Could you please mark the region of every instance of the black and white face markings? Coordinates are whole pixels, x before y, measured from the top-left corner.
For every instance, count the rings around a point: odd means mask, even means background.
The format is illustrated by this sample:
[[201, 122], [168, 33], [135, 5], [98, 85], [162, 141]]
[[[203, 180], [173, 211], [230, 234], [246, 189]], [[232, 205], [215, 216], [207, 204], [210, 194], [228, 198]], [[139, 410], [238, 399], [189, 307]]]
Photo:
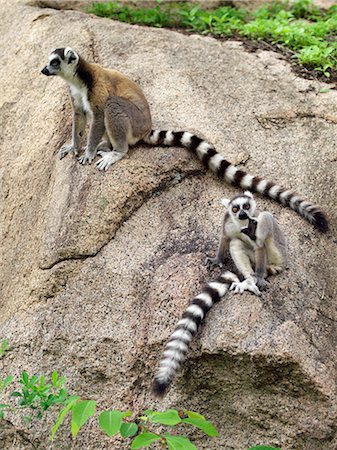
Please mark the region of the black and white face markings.
[[268, 285], [265, 280], [267, 273], [274, 274], [281, 272], [284, 268], [287, 259], [286, 250], [285, 238], [276, 221], [271, 213], [264, 211], [257, 215], [255, 211], [256, 205], [251, 193], [247, 191], [242, 195], [237, 196], [230, 200], [224, 199], [221, 202], [226, 206], [227, 210], [225, 213], [217, 253], [214, 258], [207, 258], [206, 262], [212, 265], [223, 265], [225, 258], [225, 254], [228, 249], [232, 260], [236, 267], [238, 272], [243, 276], [244, 280], [240, 282], [233, 282], [230, 289], [237, 293], [242, 293], [248, 290], [257, 295], [261, 295], [260, 289], [263, 290]]
[[236, 275], [228, 271], [224, 273], [215, 281], [208, 282], [202, 290], [191, 302], [183, 314], [169, 340], [165, 347], [158, 369], [153, 381], [153, 393], [158, 397], [164, 397], [171, 383], [185, 360], [189, 345], [193, 337], [197, 332], [208, 312], [226, 293], [230, 285], [234, 282], [239, 281]]
[[230, 200], [223, 199], [222, 202], [227, 208], [231, 216], [237, 220], [243, 221], [253, 217], [255, 212], [256, 207], [256, 203], [254, 199], [252, 194], [247, 190], [243, 195], [239, 195]]
[[74, 74], [74, 68], [73, 66], [77, 63], [79, 58], [76, 52], [69, 47], [66, 48], [59, 48], [50, 53], [47, 64], [41, 71], [41, 73], [47, 76], [54, 76], [56, 75], [65, 76], [69, 73]]

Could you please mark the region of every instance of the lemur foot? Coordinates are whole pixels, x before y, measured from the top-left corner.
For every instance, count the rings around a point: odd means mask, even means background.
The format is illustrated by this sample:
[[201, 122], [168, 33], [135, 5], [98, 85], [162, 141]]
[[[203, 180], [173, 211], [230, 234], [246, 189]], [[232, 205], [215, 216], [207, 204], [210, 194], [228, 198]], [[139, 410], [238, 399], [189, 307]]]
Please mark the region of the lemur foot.
[[206, 257], [204, 263], [206, 266], [210, 268], [214, 266], [219, 266], [221, 268], [223, 267], [223, 263], [216, 258], [217, 257], [212, 258], [210, 257]]
[[249, 291], [253, 293], [258, 296], [262, 295], [258, 287], [253, 279], [247, 279], [241, 282], [233, 282], [230, 287], [230, 290], [234, 291], [234, 293], [238, 293], [242, 294], [245, 291]]
[[267, 273], [270, 275], [274, 275], [283, 271], [283, 267], [281, 266], [270, 265], [265, 269], [267, 269]]
[[118, 161], [119, 160], [123, 157], [123, 154], [118, 152], [112, 151], [105, 151], [101, 150], [96, 153], [102, 157], [100, 160], [96, 162], [96, 166], [99, 170], [103, 171], [107, 171], [111, 165]]
[[78, 155], [79, 151], [79, 149], [75, 147], [71, 144], [68, 144], [64, 145], [60, 148], [59, 153], [60, 160], [64, 158], [67, 154], [72, 153], [76, 156]]
[[89, 164], [91, 164], [96, 155], [94, 154], [89, 154], [85, 152], [84, 155], [81, 156], [77, 158], [80, 164], [84, 165], [88, 163]]

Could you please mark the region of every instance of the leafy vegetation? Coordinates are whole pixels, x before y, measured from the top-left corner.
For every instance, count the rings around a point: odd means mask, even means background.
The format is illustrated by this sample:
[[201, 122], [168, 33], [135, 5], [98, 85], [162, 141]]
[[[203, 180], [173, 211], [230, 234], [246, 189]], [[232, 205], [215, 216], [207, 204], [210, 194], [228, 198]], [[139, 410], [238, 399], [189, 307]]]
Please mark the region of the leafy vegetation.
[[[0, 403], [0, 421], [8, 414], [23, 411], [28, 411], [29, 415], [24, 416], [25, 420], [41, 419], [44, 413], [50, 408], [58, 411], [57, 418], [51, 430], [50, 439], [54, 439], [55, 435], [67, 416], [71, 416], [70, 423], [73, 440], [91, 417], [98, 418], [98, 428], [110, 438], [118, 434], [121, 438], [130, 440], [130, 450], [135, 450], [152, 446], [153, 443], [159, 443], [162, 449], [177, 450], [197, 450], [196, 446], [186, 437], [168, 433], [156, 433], [156, 426], [175, 427], [189, 425], [200, 430], [209, 437], [217, 437], [218, 433], [215, 427], [200, 414], [192, 411], [171, 409], [161, 412], [146, 409], [143, 414], [137, 417], [129, 411], [109, 410], [101, 411], [96, 414], [97, 402], [93, 400], [85, 400], [75, 395], [70, 395], [65, 387], [65, 377], [60, 377], [56, 370], [52, 373], [50, 383], [44, 375], [39, 376], [33, 375], [31, 376], [24, 370], [19, 381], [20, 388], [7, 395], [12, 401], [11, 403]], [[9, 385], [16, 380], [13, 375], [8, 375], [3, 380], [0, 376], [0, 394], [4, 395]], [[8, 341], [4, 340], [0, 344], [0, 358], [9, 350]], [[258, 446], [248, 450], [281, 450], [266, 446]]]
[[[0, 421], [7, 414], [24, 411], [29, 413], [24, 416], [25, 421], [31, 421], [35, 419], [41, 419], [44, 413], [50, 409], [58, 413], [56, 420], [51, 430], [50, 439], [54, 439], [57, 432], [64, 422], [66, 417], [70, 416], [71, 433], [74, 440], [92, 416], [97, 420], [99, 429], [110, 438], [118, 434], [122, 438], [131, 440], [129, 449], [134, 450], [150, 446], [155, 442], [159, 442], [163, 449], [177, 450], [181, 449], [188, 450], [196, 450], [196, 446], [186, 437], [168, 433], [156, 433], [156, 427], [160, 426], [173, 427], [186, 425], [195, 427], [210, 437], [218, 436], [217, 429], [203, 416], [193, 411], [171, 409], [161, 412], [146, 410], [142, 415], [137, 417], [129, 411], [109, 410], [97, 412], [97, 402], [93, 400], [82, 399], [78, 396], [69, 394], [65, 386], [66, 377], [60, 377], [57, 372], [53, 371], [50, 382], [45, 376], [30, 375], [24, 370], [18, 382], [19, 388], [10, 393], [7, 391], [11, 383], [15, 382], [15, 376], [9, 375], [0, 379], [0, 394], [10, 399], [7, 403], [0, 403]], [[0, 356], [4, 355], [9, 349], [8, 342], [4, 340], [0, 345]]]
[[190, 3], [163, 3], [159, 0], [154, 8], [144, 8], [120, 5], [116, 2], [94, 3], [89, 7], [88, 11], [102, 17], [106, 17], [133, 24], [138, 24], [156, 27], [171, 27], [204, 34], [209, 34], [215, 37], [220, 37], [258, 40], [289, 49], [292, 53], [292, 57], [302, 65], [309, 69], [318, 71], [328, 78], [337, 71], [337, 44], [336, 40], [337, 28], [337, 5], [331, 6], [328, 10], [324, 10], [314, 5], [311, 0], [296, 0], [295, 2], [279, 1], [265, 5], [251, 13], [242, 9], [226, 6], [211, 10], [205, 10], [200, 7]]

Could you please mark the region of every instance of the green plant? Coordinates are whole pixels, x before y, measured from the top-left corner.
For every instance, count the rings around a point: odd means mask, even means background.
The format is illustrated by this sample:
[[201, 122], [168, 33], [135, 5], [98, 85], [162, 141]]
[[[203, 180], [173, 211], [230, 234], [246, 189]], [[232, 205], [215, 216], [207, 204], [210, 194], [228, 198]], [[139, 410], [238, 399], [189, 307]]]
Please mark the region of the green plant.
[[[153, 442], [159, 442], [163, 448], [173, 449], [196, 450], [195, 446], [187, 437], [174, 435], [167, 432], [162, 433], [158, 433], [153, 430], [153, 425], [162, 425], [172, 427], [180, 425], [191, 425], [201, 430], [207, 435], [213, 437], [217, 436], [218, 434], [214, 426], [201, 415], [191, 411], [178, 411], [174, 409], [170, 409], [163, 412], [158, 412], [151, 410], [144, 411], [143, 415], [136, 417], [135, 420], [129, 420], [132, 414], [130, 411], [124, 412], [116, 410], [103, 411], [98, 414], [98, 421], [99, 427], [107, 436], [111, 437], [118, 434], [123, 438], [133, 438], [130, 449], [134, 450], [150, 446]], [[52, 430], [51, 439], [53, 439], [57, 430], [68, 413], [72, 412], [71, 423], [72, 436], [75, 437], [79, 431], [91, 417], [95, 415], [96, 409], [96, 402], [89, 400], [81, 400], [74, 397], [71, 403], [68, 403], [65, 408], [61, 411], [55, 425]]]
[[0, 348], [0, 359], [5, 355], [8, 350], [9, 352], [9, 345], [8, 340], [5, 339], [1, 341]]
[[[51, 378], [51, 383], [47, 383], [44, 374], [39, 377], [34, 375], [30, 377], [26, 371], [23, 371], [19, 383], [22, 387], [21, 390], [17, 390], [11, 393], [10, 397], [17, 399], [17, 405], [4, 404], [0, 404], [1, 418], [3, 418], [6, 411], [14, 411], [26, 409], [30, 411], [30, 415], [25, 417], [26, 420], [32, 420], [35, 413], [37, 418], [41, 418], [44, 412], [53, 405], [58, 404], [64, 404], [69, 397], [67, 391], [64, 387], [65, 377], [59, 378], [58, 373], [54, 371]], [[14, 375], [8, 375], [2, 383], [0, 380], [0, 390], [4, 391], [14, 379]]]
[[[129, 449], [134, 450], [149, 447], [154, 443], [159, 443], [163, 449], [176, 450], [196, 450], [196, 446], [186, 437], [166, 432], [160, 433], [156, 432], [156, 426], [179, 427], [192, 426], [200, 430], [208, 436], [213, 437], [219, 436], [216, 428], [200, 414], [192, 411], [184, 410], [169, 409], [162, 412], [150, 410], [145, 410], [142, 415], [131, 419], [132, 415], [130, 411], [124, 412], [117, 410], [98, 411], [98, 426], [109, 438], [118, 434], [125, 439], [132, 439]], [[19, 380], [20, 389], [11, 393], [10, 398], [17, 402], [17, 405], [0, 403], [0, 419], [3, 419], [6, 412], [12, 413], [24, 410], [28, 410], [31, 414], [24, 418], [30, 421], [34, 419], [34, 414], [39, 420], [46, 411], [55, 406], [59, 411], [55, 423], [51, 430], [50, 440], [54, 439], [55, 435], [67, 416], [71, 414], [71, 434], [74, 439], [91, 417], [96, 416], [97, 402], [93, 400], [84, 400], [77, 396], [70, 396], [65, 386], [66, 377], [60, 377], [57, 371], [53, 371], [50, 382], [46, 382], [45, 375], [35, 376], [23, 371]], [[0, 380], [0, 393], [3, 393], [14, 380], [14, 375], [10, 375]], [[1, 341], [2, 357], [9, 348], [8, 341]], [[248, 450], [281, 450], [266, 446], [257, 446]]]
[[121, 5], [117, 2], [96, 3], [88, 8], [88, 12], [91, 12], [101, 17], [105, 17], [133, 24], [140, 24], [155, 27], [172, 27], [177, 25], [176, 9], [174, 4], [161, 5], [159, 1], [158, 1], [156, 6], [152, 8], [146, 8], [130, 7], [126, 5]]
[[210, 10], [205, 10], [190, 3], [159, 3], [153, 8], [143, 8], [124, 5], [122, 6], [115, 2], [101, 3], [94, 3], [89, 7], [88, 11], [102, 17], [107, 17], [133, 24], [140, 24], [149, 26], [182, 28], [187, 30], [204, 34], [210, 34], [216, 37], [228, 37], [245, 38], [263, 41], [290, 49], [293, 53], [293, 58], [309, 69], [318, 71], [329, 77], [331, 71], [337, 69], [337, 51], [336, 47], [337, 21], [337, 4], [325, 11], [314, 5], [312, 0], [298, 0], [294, 2], [284, 1], [277, 1], [263, 6], [253, 13], [241, 9], [225, 6]]
[[[97, 402], [93, 400], [84, 400], [77, 396], [70, 396], [64, 386], [65, 377], [60, 377], [56, 371], [52, 373], [51, 382], [47, 383], [44, 375], [39, 376], [33, 375], [31, 376], [24, 370], [19, 381], [20, 388], [10, 394], [10, 398], [17, 402], [16, 404], [0, 403], [0, 419], [4, 418], [5, 413], [12, 413], [20, 411], [29, 411], [29, 415], [24, 416], [26, 421], [31, 421], [35, 418], [40, 419], [49, 408], [56, 407], [59, 411], [54, 425], [51, 430], [50, 440], [54, 439], [55, 435], [67, 416], [71, 415], [71, 434], [74, 439], [91, 417], [96, 416], [99, 427], [109, 438], [118, 434], [125, 439], [132, 439], [130, 449], [134, 450], [150, 446], [153, 442], [159, 442], [163, 448], [174, 450], [196, 450], [195, 445], [186, 437], [167, 432], [161, 433], [156, 432], [156, 426], [174, 427], [190, 425], [201, 430], [207, 435], [213, 437], [218, 435], [215, 427], [200, 414], [190, 411], [179, 411], [172, 409], [162, 412], [147, 410], [141, 415], [131, 420], [132, 413], [115, 410], [101, 411], [96, 414]], [[14, 380], [14, 375], [9, 375], [4, 380], [0, 380], [0, 391], [4, 391]]]
[[248, 449], [249, 450], [281, 450], [280, 448], [270, 447], [272, 446], [257, 445], [259, 446], [255, 446]]

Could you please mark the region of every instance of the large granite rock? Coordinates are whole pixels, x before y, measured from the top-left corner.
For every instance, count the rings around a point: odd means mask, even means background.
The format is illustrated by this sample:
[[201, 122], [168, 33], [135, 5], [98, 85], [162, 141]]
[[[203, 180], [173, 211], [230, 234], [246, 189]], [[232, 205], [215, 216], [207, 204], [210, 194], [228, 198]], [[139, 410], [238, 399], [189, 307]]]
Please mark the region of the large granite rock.
[[[1, 373], [26, 371], [49, 374], [55, 369], [67, 376], [70, 392], [98, 400], [100, 407], [140, 410], [147, 408], [181, 407], [198, 410], [217, 425], [221, 436], [215, 440], [198, 436], [195, 441], [199, 449], [245, 449], [256, 443], [276, 444], [284, 449], [336, 449], [336, 241], [332, 232], [336, 229], [337, 92], [320, 93], [323, 84], [298, 78], [278, 55], [271, 52], [246, 53], [239, 42], [222, 42], [199, 36], [186, 36], [172, 31], [136, 27], [90, 16], [80, 12], [38, 8], [38, 2], [0, 1], [0, 28], [2, 40], [0, 115], [2, 137], [0, 143], [0, 337], [8, 339], [14, 349], [0, 361]], [[322, 236], [296, 214], [260, 197], [257, 204], [273, 212], [288, 237], [290, 269], [273, 279], [262, 297], [229, 294], [212, 310], [202, 331], [194, 343], [181, 375], [163, 403], [152, 399], [150, 392], [151, 380], [164, 344], [188, 301], [199, 291], [203, 281], [215, 275], [203, 265], [205, 255], [215, 253], [222, 214], [219, 198], [233, 196], [238, 190], [220, 182], [184, 149], [136, 147], [107, 173], [99, 173], [94, 166], [81, 167], [71, 156], [60, 161], [57, 156], [58, 147], [70, 139], [71, 109], [64, 81], [39, 74], [51, 49], [70, 44], [88, 59], [122, 71], [141, 85], [151, 105], [154, 126], [198, 132], [214, 144], [223, 155], [252, 172], [294, 188], [324, 207], [331, 219], [331, 231]], [[93, 423], [87, 425], [72, 449], [129, 448], [124, 444], [104, 438]], [[15, 440], [18, 448], [48, 448], [48, 420]], [[54, 448], [70, 448], [69, 432], [60, 433]], [[2, 422], [5, 444], [14, 432], [8, 422]], [[24, 427], [15, 415], [7, 418], [18, 427]]]

